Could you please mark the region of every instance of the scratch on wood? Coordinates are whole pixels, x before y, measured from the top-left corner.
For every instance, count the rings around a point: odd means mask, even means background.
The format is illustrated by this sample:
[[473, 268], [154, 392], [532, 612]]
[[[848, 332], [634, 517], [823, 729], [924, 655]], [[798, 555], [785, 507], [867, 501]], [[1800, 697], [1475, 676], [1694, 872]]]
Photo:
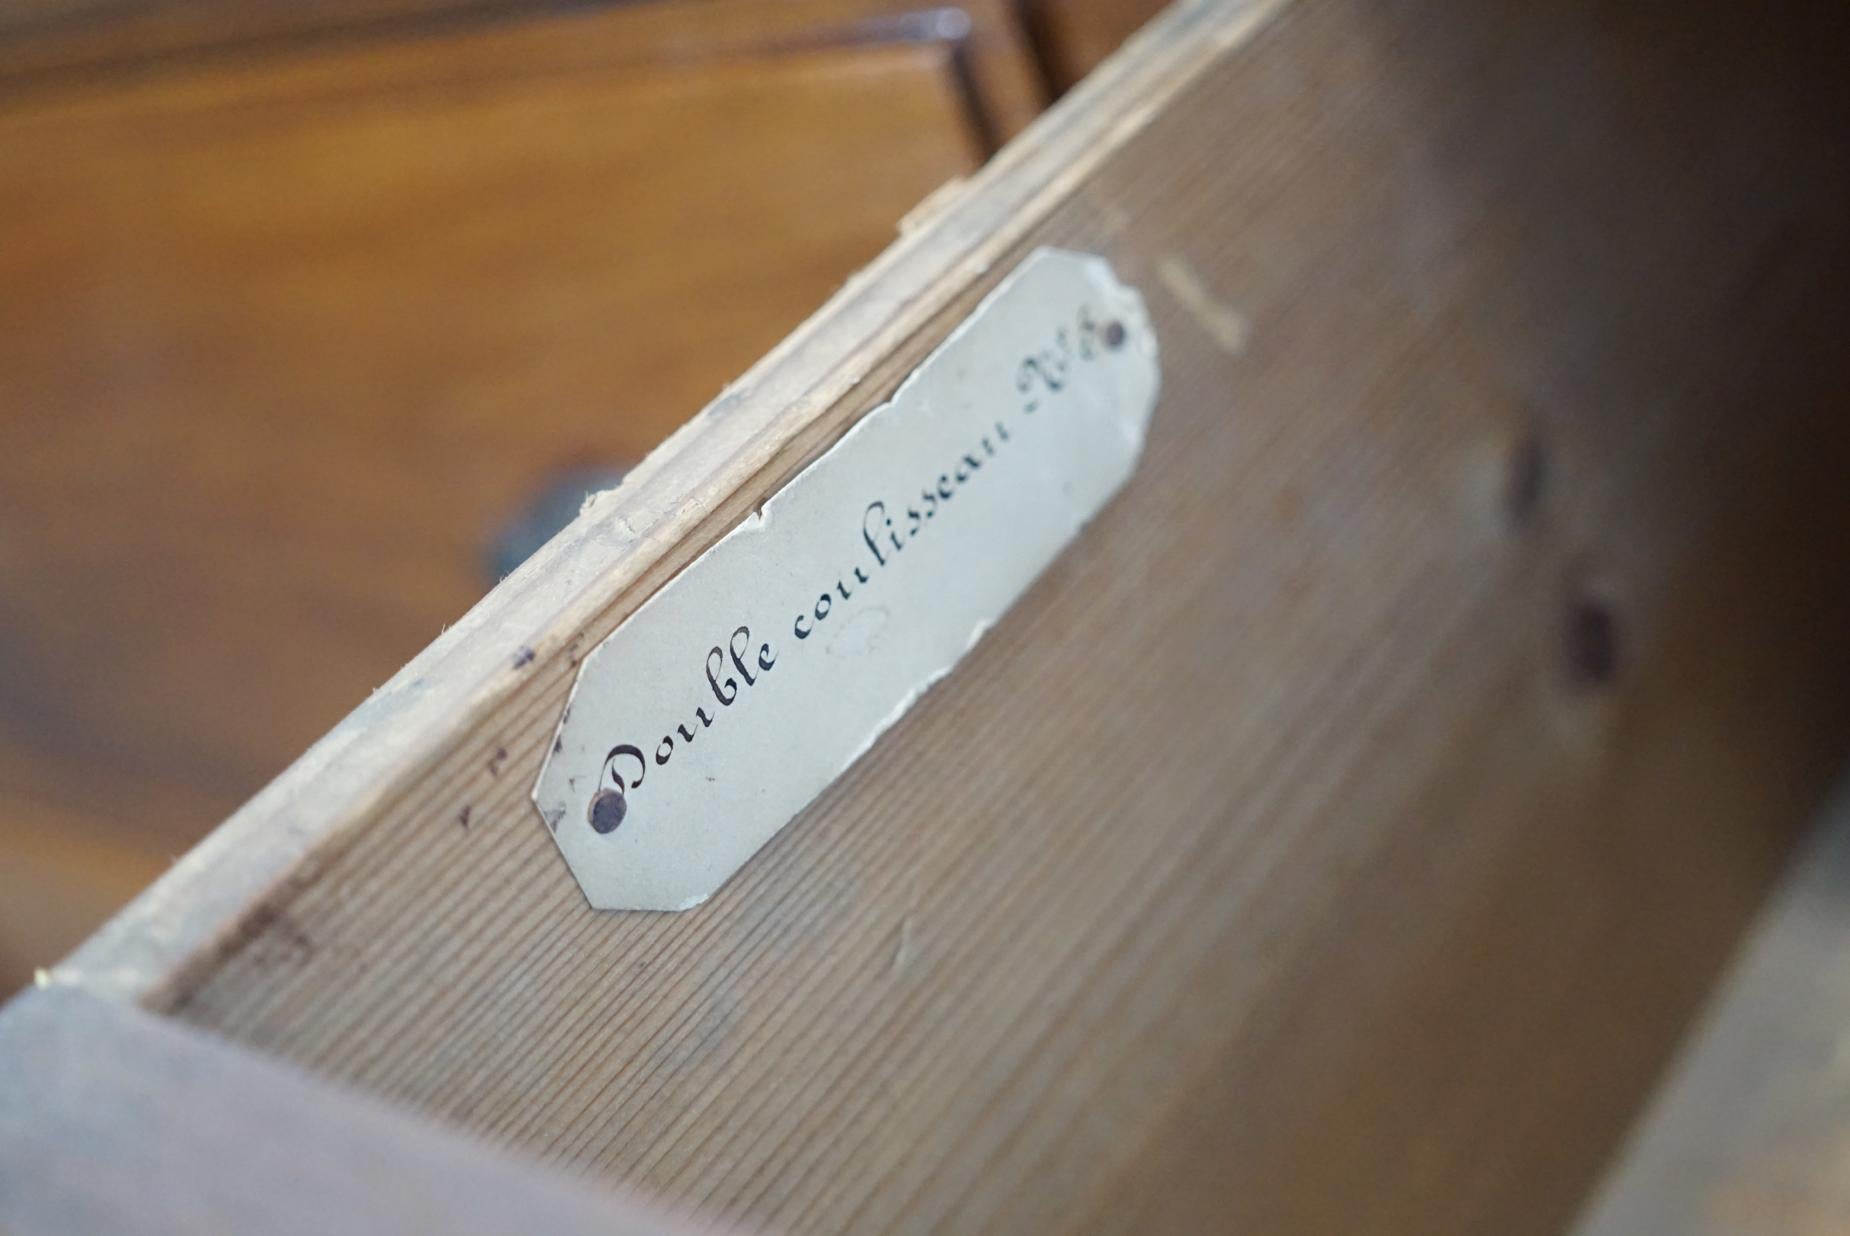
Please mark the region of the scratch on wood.
[[911, 959], [912, 953], [911, 933], [913, 917], [909, 914], [900, 920], [890, 972], [894, 976], [899, 975]]
[[1134, 223], [1134, 217], [1115, 200], [1103, 196], [1092, 199], [1093, 204], [1105, 226], [1108, 234], [1114, 237], [1121, 235], [1130, 230]]
[[316, 950], [315, 942], [306, 930], [281, 906], [267, 905], [256, 910], [246, 926], [244, 937], [250, 948], [250, 957], [254, 963], [263, 966], [306, 961]]
[[1163, 258], [1156, 268], [1159, 278], [1193, 320], [1223, 352], [1233, 356], [1243, 351], [1249, 334], [1249, 324], [1244, 316], [1216, 297], [1206, 288], [1190, 265], [1180, 257], [1172, 254]]

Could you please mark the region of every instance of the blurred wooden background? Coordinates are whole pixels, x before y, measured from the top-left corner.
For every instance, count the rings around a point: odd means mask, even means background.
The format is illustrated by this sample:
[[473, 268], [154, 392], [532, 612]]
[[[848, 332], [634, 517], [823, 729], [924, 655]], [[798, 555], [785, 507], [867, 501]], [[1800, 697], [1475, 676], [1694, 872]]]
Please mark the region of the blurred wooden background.
[[908, 209], [971, 170], [1160, 6], [1153, 0], [668, 0], [606, 5], [483, 0], [154, 1], [17, 0], [0, 14], [0, 495], [0, 992], [47, 965], [278, 771], [480, 596], [533, 539], [694, 413], [886, 244]]

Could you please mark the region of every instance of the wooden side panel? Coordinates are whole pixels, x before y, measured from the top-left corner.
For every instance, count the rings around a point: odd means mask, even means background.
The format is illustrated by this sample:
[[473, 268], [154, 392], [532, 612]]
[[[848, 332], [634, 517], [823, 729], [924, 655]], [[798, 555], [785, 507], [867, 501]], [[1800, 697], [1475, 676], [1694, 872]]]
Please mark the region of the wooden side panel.
[[95, 1232], [158, 1234], [239, 1233], [498, 1234], [532, 1232], [610, 1236], [691, 1236], [697, 1229], [351, 1096], [207, 1036], [74, 991], [31, 991], [0, 1012], [0, 1229], [12, 1236], [59, 1236]]
[[[1822, 34], [1688, 6], [1327, 3], [1189, 8], [1104, 70], [577, 526], [180, 868], [63, 972], [546, 1157], [689, 1205], [786, 1230], [1553, 1232], [1573, 1214], [1840, 759], [1850, 728], [1843, 331], [1850, 196]], [[654, 585], [883, 395], [1025, 251], [1040, 242], [1101, 252], [1149, 298], [1164, 348], [1164, 394], [1140, 476], [961, 667], [703, 909], [683, 916], [590, 913], [525, 799], [580, 655]]]
[[1844, 1169], [1850, 1153], [1850, 1086], [1844, 1065], [1850, 1018], [1850, 782], [1818, 823], [1817, 835], [1794, 863], [1707, 1011], [1577, 1230], [1579, 1236], [1731, 1236], [1740, 1233], [1828, 1236], [1850, 1230], [1850, 1184]]

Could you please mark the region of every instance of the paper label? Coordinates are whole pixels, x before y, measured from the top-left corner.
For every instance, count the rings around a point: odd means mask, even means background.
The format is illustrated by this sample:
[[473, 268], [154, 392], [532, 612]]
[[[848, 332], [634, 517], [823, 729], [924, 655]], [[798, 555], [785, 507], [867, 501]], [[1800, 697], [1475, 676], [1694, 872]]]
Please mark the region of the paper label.
[[1101, 258], [1041, 248], [1015, 269], [882, 405], [645, 603], [586, 658], [533, 795], [537, 808], [593, 906], [606, 909], [682, 910], [705, 901], [961, 658], [1131, 476], [1159, 388], [1158, 348], [1141, 298]]

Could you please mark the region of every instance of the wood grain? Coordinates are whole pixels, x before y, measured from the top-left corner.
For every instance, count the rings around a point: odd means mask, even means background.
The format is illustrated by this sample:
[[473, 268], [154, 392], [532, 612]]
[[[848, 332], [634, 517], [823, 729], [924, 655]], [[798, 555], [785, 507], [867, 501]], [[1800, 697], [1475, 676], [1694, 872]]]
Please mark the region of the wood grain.
[[[1850, 173], [1841, 157], [1825, 28], [1681, 6], [1306, 3], [1178, 9], [1103, 68], [426, 653], [60, 970], [60, 980], [159, 1009], [521, 1149], [676, 1203], [782, 1230], [1550, 1232], [1571, 1217], [1757, 904], [1850, 737], [1842, 348]], [[1021, 255], [1042, 242], [1101, 252], [1149, 298], [1164, 351], [1164, 390], [1141, 475], [957, 671], [700, 911], [684, 916], [591, 913], [525, 800], [579, 656], [656, 586], [882, 397]]]
[[29, 992], [0, 1011], [0, 1229], [14, 1236], [62, 1236], [82, 1232], [198, 1234], [203, 1232], [455, 1234], [523, 1231], [682, 1236], [706, 1229], [675, 1221], [329, 1087], [203, 1034], [74, 991]]
[[[81, 752], [126, 773], [162, 774], [205, 787], [245, 787], [328, 725], [483, 592], [494, 534], [559, 467], [637, 460], [886, 239], [909, 202], [969, 165], [953, 96], [931, 49], [787, 56], [749, 69], [706, 67], [588, 79], [539, 73], [434, 91], [416, 83], [325, 101], [277, 99], [278, 77], [205, 82], [0, 115], [0, 144], [8, 164], [40, 170], [0, 185], [0, 214], [16, 229], [1, 269], [0, 399], [16, 412], [0, 423], [0, 510], [10, 526], [37, 532], [8, 540], [4, 608], [5, 721], [15, 741]], [[736, 175], [770, 187], [744, 203], [729, 188]], [[826, 151], [806, 134], [825, 125], [839, 147]]]
[[[633, 464], [888, 241], [908, 207], [982, 158], [957, 40], [907, 35], [872, 5], [816, 0], [777, 9], [725, 0], [674, 27], [652, 6], [508, 30], [320, 52], [253, 56], [236, 64], [41, 91], [0, 108], [0, 230], [0, 741], [13, 765], [36, 764], [24, 817], [47, 805], [77, 826], [73, 846], [103, 856], [87, 886], [77, 849], [49, 853], [25, 823], [5, 835], [31, 850], [0, 862], [0, 899], [20, 905], [33, 893], [8, 881], [55, 862], [67, 912], [0, 924], [0, 990], [66, 951], [132, 888], [115, 874], [195, 841], [488, 590], [499, 532], [561, 471]], [[1018, 127], [1033, 104], [1025, 54], [1010, 60], [993, 24], [961, 38], [989, 38], [997, 123]]]
[[54, 0], [10, 7], [0, 14], [0, 96], [101, 80], [109, 84], [203, 62], [240, 65], [257, 72], [330, 71], [342, 79], [359, 70], [416, 62], [433, 46], [442, 58], [467, 55], [488, 71], [575, 56], [598, 68], [763, 54], [833, 44], [923, 43], [946, 49], [960, 62], [959, 78], [983, 127], [1001, 137], [1013, 136], [1044, 104], [1041, 75], [1010, 0], [962, 0], [952, 5], [909, 0], [651, 0], [606, 6], [563, 0], [179, 0], [127, 5], [90, 0]]
[[1023, 17], [1035, 40], [1052, 85], [1059, 90], [1067, 89], [1090, 72], [1129, 37], [1162, 10], [1161, 0], [1022, 0]]

